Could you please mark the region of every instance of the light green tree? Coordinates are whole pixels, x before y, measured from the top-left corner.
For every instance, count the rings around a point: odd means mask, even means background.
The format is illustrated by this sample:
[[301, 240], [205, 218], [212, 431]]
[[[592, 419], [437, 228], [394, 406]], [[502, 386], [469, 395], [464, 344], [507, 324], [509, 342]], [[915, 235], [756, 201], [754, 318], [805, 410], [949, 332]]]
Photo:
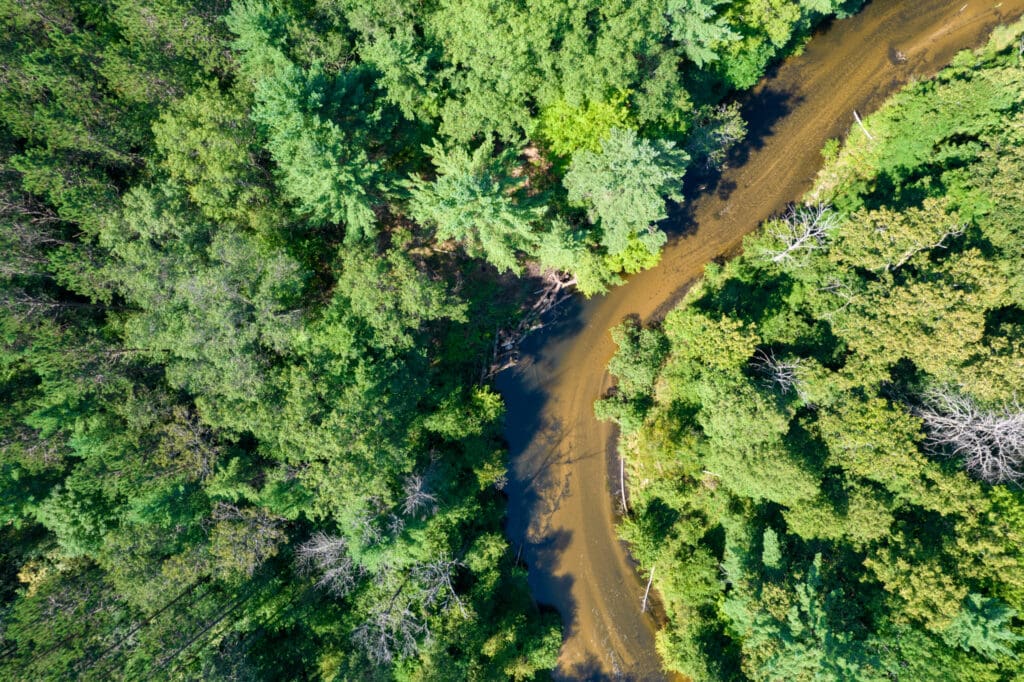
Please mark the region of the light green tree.
[[652, 252], [657, 252], [667, 239], [666, 235], [653, 224], [666, 217], [665, 198], [681, 201], [681, 183], [689, 158], [686, 153], [676, 149], [671, 142], [646, 140], [638, 137], [637, 132], [627, 129], [613, 128], [608, 137], [602, 140], [600, 153], [581, 148], [574, 156], [570, 168], [563, 181], [570, 201], [586, 208], [592, 223], [599, 223], [602, 243], [610, 253], [617, 254], [628, 248], [631, 237], [638, 238]]
[[962, 611], [953, 621], [943, 634], [944, 639], [952, 646], [957, 646], [967, 651], [974, 650], [990, 660], [998, 660], [1002, 658], [1017, 658], [1012, 648], [1024, 638], [1013, 630], [1012, 622], [1016, 615], [1015, 611], [999, 601], [976, 593], [970, 593], [965, 600]]

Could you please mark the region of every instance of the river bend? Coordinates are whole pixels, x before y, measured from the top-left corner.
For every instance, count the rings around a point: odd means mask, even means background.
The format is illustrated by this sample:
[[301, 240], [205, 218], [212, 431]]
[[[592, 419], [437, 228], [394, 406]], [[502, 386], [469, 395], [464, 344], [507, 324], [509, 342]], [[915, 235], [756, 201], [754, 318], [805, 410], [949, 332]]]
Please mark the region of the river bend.
[[962, 49], [981, 45], [994, 25], [1013, 20], [1024, 11], [1024, 0], [997, 3], [974, 0], [873, 0], [856, 17], [834, 22], [810, 41], [803, 54], [785, 61], [743, 99], [743, 112], [750, 129], [746, 142], [737, 150], [724, 173], [701, 192], [691, 189], [692, 200], [672, 218], [674, 234], [658, 267], [635, 276], [606, 296], [573, 301], [556, 311], [547, 327], [525, 341], [519, 366], [500, 375], [497, 383], [507, 402], [506, 435], [511, 450], [508, 536], [529, 567], [529, 583], [538, 602], [556, 607], [566, 628], [557, 674], [562, 679], [664, 680], [654, 643], [655, 621], [639, 611], [644, 585], [614, 529], [619, 508], [617, 477], [608, 477], [609, 452], [614, 456], [615, 429], [594, 419], [592, 404], [610, 386], [605, 367], [615, 349], [608, 330], [630, 314], [649, 321], [664, 313], [701, 274], [706, 263], [737, 251], [742, 238], [763, 220], [806, 193], [821, 163], [820, 150], [828, 138], [843, 136], [853, 123], [853, 112], [869, 113], [904, 82], [932, 75]]

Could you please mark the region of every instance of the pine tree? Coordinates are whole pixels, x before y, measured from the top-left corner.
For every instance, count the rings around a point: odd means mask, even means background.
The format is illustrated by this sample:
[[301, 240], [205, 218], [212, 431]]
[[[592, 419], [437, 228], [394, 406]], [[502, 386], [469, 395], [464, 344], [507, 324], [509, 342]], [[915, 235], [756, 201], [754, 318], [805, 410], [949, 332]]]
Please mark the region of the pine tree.
[[601, 230], [601, 242], [611, 254], [621, 253], [628, 247], [630, 238], [637, 238], [652, 252], [657, 252], [667, 239], [666, 235], [653, 224], [666, 217], [665, 198], [681, 201], [681, 182], [689, 158], [685, 153], [675, 149], [670, 142], [644, 140], [638, 137], [635, 131], [615, 128], [601, 143], [601, 151], [597, 153], [584, 149], [576, 153], [564, 181], [569, 200], [586, 208], [591, 222], [598, 223]]

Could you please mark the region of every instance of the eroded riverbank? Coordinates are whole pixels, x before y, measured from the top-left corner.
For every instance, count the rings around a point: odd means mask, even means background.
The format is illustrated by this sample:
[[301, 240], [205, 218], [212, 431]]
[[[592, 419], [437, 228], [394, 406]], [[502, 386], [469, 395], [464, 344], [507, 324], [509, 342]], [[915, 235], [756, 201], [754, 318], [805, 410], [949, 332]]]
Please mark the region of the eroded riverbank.
[[606, 455], [614, 442], [614, 429], [593, 419], [592, 403], [609, 386], [604, 367], [615, 349], [607, 330], [631, 313], [647, 320], [668, 309], [711, 260], [735, 251], [744, 234], [807, 190], [820, 164], [819, 150], [828, 138], [842, 135], [852, 123], [853, 110], [863, 113], [875, 109], [888, 94], [912, 78], [932, 75], [960, 49], [981, 45], [991, 27], [1024, 13], [1024, 0], [995, 3], [875, 0], [857, 16], [837, 23], [811, 41], [803, 55], [789, 60], [745, 98], [744, 115], [751, 127], [748, 140], [731, 161], [731, 168], [677, 216], [677, 232], [657, 268], [637, 276], [605, 297], [572, 303], [558, 312], [558, 321], [525, 343], [519, 368], [502, 374], [498, 383], [509, 405], [506, 432], [511, 448], [509, 535], [530, 567], [530, 582], [538, 601], [557, 607], [567, 628], [558, 671], [567, 679], [660, 679], [660, 665], [653, 643], [654, 622], [639, 611], [643, 588], [614, 532], [617, 503], [606, 476]]

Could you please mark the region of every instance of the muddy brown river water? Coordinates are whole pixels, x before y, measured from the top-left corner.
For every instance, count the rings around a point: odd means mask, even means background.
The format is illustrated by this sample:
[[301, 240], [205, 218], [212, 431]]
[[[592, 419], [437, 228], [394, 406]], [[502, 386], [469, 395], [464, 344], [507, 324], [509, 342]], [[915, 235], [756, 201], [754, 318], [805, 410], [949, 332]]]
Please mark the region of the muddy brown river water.
[[559, 610], [566, 630], [557, 673], [561, 679], [665, 680], [654, 645], [655, 621], [640, 610], [644, 584], [614, 530], [619, 509], [617, 476], [609, 477], [609, 457], [614, 457], [615, 429], [594, 419], [592, 405], [611, 385], [605, 367], [615, 349], [608, 330], [630, 314], [649, 321], [666, 312], [713, 259], [736, 252], [743, 236], [808, 190], [821, 162], [820, 150], [828, 138], [844, 136], [853, 123], [853, 111], [870, 112], [906, 81], [932, 75], [962, 49], [981, 45], [994, 25], [1010, 21], [1024, 13], [1024, 0], [995, 3], [976, 0], [873, 0], [857, 16], [835, 22], [812, 39], [802, 55], [788, 59], [743, 99], [743, 112], [751, 131], [723, 174], [672, 218], [674, 234], [658, 267], [636, 276], [606, 296], [572, 301], [556, 311], [546, 327], [524, 343], [519, 366], [500, 375], [497, 383], [507, 402], [506, 434], [511, 449], [508, 536], [529, 567], [529, 581], [536, 600]]

